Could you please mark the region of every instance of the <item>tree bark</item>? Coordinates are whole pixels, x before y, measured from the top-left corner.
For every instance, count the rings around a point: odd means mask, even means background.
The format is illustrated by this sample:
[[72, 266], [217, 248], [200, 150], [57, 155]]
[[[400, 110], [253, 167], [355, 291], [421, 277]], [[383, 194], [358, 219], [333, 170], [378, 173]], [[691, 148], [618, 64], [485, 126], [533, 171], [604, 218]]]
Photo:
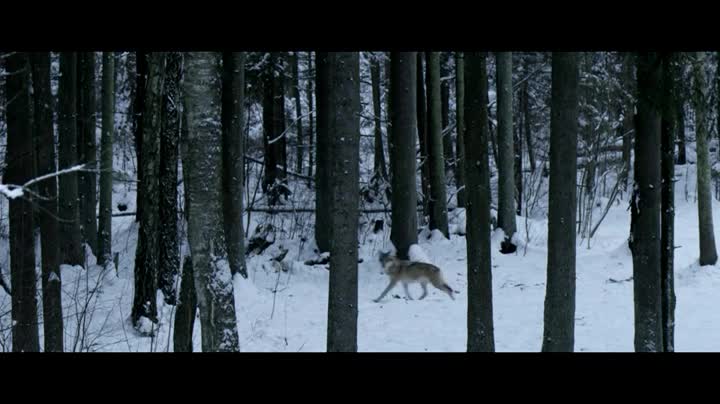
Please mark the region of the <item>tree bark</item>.
[[498, 52], [496, 56], [497, 64], [497, 111], [498, 125], [498, 145], [499, 171], [498, 176], [499, 180], [498, 197], [498, 227], [504, 230], [506, 243], [510, 241], [516, 231], [515, 198], [515, 191], [514, 187], [515, 175], [514, 158], [515, 154], [513, 142], [512, 81], [512, 52]]
[[[9, 200], [9, 234], [11, 285], [12, 352], [36, 352], [40, 350], [39, 344], [35, 263], [35, 252], [33, 206], [28, 194]], [[6, 108], [7, 142], [5, 160], [6, 164], [3, 181], [10, 184], [23, 184], [34, 177], [34, 159], [30, 90], [30, 68], [28, 54], [23, 52], [12, 52], [5, 60], [6, 66], [5, 91], [7, 98]]]
[[576, 204], [578, 109], [578, 91], [579, 77], [577, 52], [553, 52], [552, 61], [551, 119], [548, 236], [547, 280], [544, 313], [543, 352], [574, 351], [576, 248]]
[[359, 77], [359, 56], [357, 52], [334, 52], [327, 55], [328, 82], [330, 90], [328, 102], [331, 115], [329, 119], [330, 147], [333, 152], [329, 161], [332, 204], [331, 225], [333, 229], [333, 238], [330, 248], [330, 270], [328, 313], [327, 352], [357, 352], [358, 282], [358, 249], [359, 183], [359, 142], [360, 128], [359, 124], [360, 104]]
[[112, 216], [113, 168], [113, 147], [115, 100], [115, 55], [111, 52], [103, 52], [102, 91], [102, 123], [100, 169], [100, 187], [98, 243], [98, 263], [105, 266], [112, 261]]
[[197, 310], [197, 298], [193, 276], [192, 259], [190, 256], [186, 256], [183, 263], [182, 278], [179, 298], [175, 314], [173, 341], [174, 352], [193, 352], [192, 338]]
[[488, 152], [488, 131], [487, 94], [488, 88], [486, 66], [486, 53], [469, 52], [465, 54], [466, 123], [465, 146], [466, 160], [473, 163], [465, 165], [466, 181], [466, 195], [468, 276], [467, 349], [469, 351], [495, 351], [493, 324], [491, 260], [490, 247], [490, 206]]
[[635, 161], [634, 169], [635, 181], [633, 196], [631, 200], [631, 230], [629, 244], [633, 258], [633, 272], [635, 327], [635, 350], [639, 352], [650, 351], [662, 351], [661, 302], [661, 277], [660, 260], [661, 250], [660, 217], [661, 135], [661, 90], [662, 66], [656, 53], [640, 53], [637, 57], [637, 75], [638, 97], [636, 122]]
[[456, 198], [458, 207], [465, 207], [465, 192], [464, 188], [465, 184], [464, 166], [465, 152], [464, 146], [465, 126], [464, 110], [465, 108], [464, 59], [462, 52], [456, 52], [455, 57], [456, 79], [456, 128], [457, 132], [456, 145], [456, 158], [455, 171], [456, 185], [458, 190]]
[[[144, 123], [143, 114], [145, 110], [146, 86], [148, 70], [148, 53], [144, 52], [135, 52], [136, 65], [135, 84], [135, 92], [132, 105], [133, 113], [133, 124], [137, 166], [137, 178], [140, 185], [143, 181], [142, 144], [142, 136], [144, 132]], [[142, 213], [142, 202], [144, 198], [142, 194], [143, 190], [143, 186], [138, 186], [136, 194], [136, 221], [140, 221]]]
[[79, 190], [79, 204], [81, 235], [83, 241], [89, 246], [93, 253], [97, 256], [97, 191], [95, 171], [97, 167], [96, 132], [96, 106], [95, 77], [95, 52], [79, 52], [78, 57], [78, 69], [77, 126], [78, 164], [85, 164], [85, 168], [93, 171], [81, 171], [78, 178]]
[[329, 179], [330, 171], [329, 162], [332, 155], [330, 144], [329, 122], [331, 115], [329, 100], [331, 88], [329, 81], [330, 68], [328, 60], [330, 54], [326, 52], [316, 52], [316, 120], [317, 126], [316, 153], [316, 211], [315, 238], [319, 253], [329, 252], [332, 238], [331, 216], [330, 216], [332, 201], [330, 194]]
[[685, 165], [687, 161], [686, 155], [685, 134], [685, 121], [684, 100], [682, 95], [682, 91], [680, 91], [682, 84], [678, 82], [678, 89], [676, 98], [677, 118], [677, 139], [678, 137], [677, 145], [678, 151], [676, 165]]
[[693, 69], [694, 85], [693, 89], [694, 93], [693, 99], [695, 112], [695, 118], [697, 153], [697, 180], [700, 256], [699, 261], [700, 265], [713, 265], [718, 261], [714, 236], [712, 210], [712, 195], [710, 185], [711, 172], [708, 141], [708, 132], [706, 122], [707, 98], [706, 82], [704, 68], [704, 52], [696, 52]]
[[425, 94], [425, 77], [423, 69], [424, 52], [417, 52], [417, 71], [416, 75], [417, 85], [416, 91], [417, 101], [417, 115], [418, 137], [420, 152], [421, 178], [421, 187], [423, 196], [422, 201], [423, 216], [431, 216], [430, 207], [430, 164], [428, 158], [428, 150], [427, 119], [426, 110], [427, 106]]
[[[536, 168], [536, 163], [533, 143], [532, 139], [532, 124], [530, 108], [529, 77], [523, 81], [520, 99], [522, 104], [523, 124], [523, 132], [524, 132], [530, 168], [531, 172], [534, 173]], [[523, 70], [526, 74], [530, 74], [530, 64], [526, 57]]]
[[222, 202], [222, 153], [217, 152], [222, 149], [222, 134], [219, 125], [221, 99], [218, 78], [218, 54], [205, 52], [189, 52], [185, 54], [183, 87], [185, 114], [187, 125], [187, 136], [183, 138], [183, 174], [188, 203], [188, 238], [192, 259], [192, 266], [200, 314], [202, 338], [202, 348], [203, 352], [239, 351], [239, 341], [236, 321], [232, 277], [227, 258], [223, 221]]
[[141, 168], [143, 180], [139, 184], [143, 198], [141, 202], [143, 206], [138, 235], [135, 264], [135, 281], [134, 298], [131, 315], [133, 325], [139, 329], [142, 316], [157, 324], [156, 291], [158, 286], [159, 236], [159, 209], [158, 204], [159, 196], [161, 118], [163, 86], [164, 82], [166, 59], [166, 52], [152, 52], [147, 55], [148, 66], [147, 83], [145, 90], [145, 106], [142, 117], [143, 121], [142, 146], [141, 158], [142, 164]]
[[391, 86], [390, 90], [391, 102], [394, 107], [391, 113], [391, 119], [393, 130], [390, 148], [391, 167], [393, 171], [392, 180], [392, 217], [391, 240], [397, 251], [397, 256], [403, 259], [408, 259], [408, 251], [410, 246], [417, 243], [417, 202], [416, 179], [416, 95], [416, 52], [392, 52], [391, 57]]
[[[314, 163], [313, 156], [313, 141], [315, 134], [313, 122], [313, 115], [317, 116], [313, 103], [313, 81], [310, 76], [312, 69], [312, 52], [307, 52], [307, 91], [306, 89], [307, 96], [308, 108], [310, 113], [308, 117], [308, 167], [307, 176], [313, 178], [313, 167]], [[311, 185], [309, 181], [307, 185]]]
[[[242, 139], [242, 130], [244, 123], [244, 74], [245, 54], [241, 52], [228, 52], [223, 54], [223, 93], [222, 117], [223, 129], [223, 193], [225, 233], [227, 242], [228, 257], [232, 274], [239, 273], [243, 278], [247, 278], [245, 263], [243, 223], [243, 171], [244, 151]], [[296, 86], [295, 93], [296, 100], [299, 106], [299, 92]], [[302, 124], [298, 122], [298, 129]]]
[[427, 69], [426, 74], [427, 78], [428, 132], [428, 153], [430, 166], [429, 170], [430, 178], [430, 208], [431, 212], [429, 225], [431, 230], [438, 229], [446, 238], [449, 237], [448, 226], [446, 191], [444, 158], [441, 115], [441, 94], [439, 52], [427, 52]]
[[[61, 170], [73, 167], [78, 163], [77, 128], [76, 116], [77, 108], [77, 54], [73, 52], [62, 52], [60, 56], [60, 75], [58, 93], [59, 104], [58, 111], [58, 169]], [[60, 238], [61, 263], [72, 265], [84, 265], [85, 257], [81, 242], [80, 221], [78, 202], [78, 175], [75, 171], [58, 177], [59, 186], [58, 215], [61, 220], [60, 225]]]
[[181, 104], [180, 85], [182, 70], [182, 54], [178, 52], [168, 52], [166, 56], [164, 87], [161, 103], [159, 173], [159, 224], [158, 229], [159, 233], [158, 270], [158, 288], [162, 291], [166, 304], [175, 304], [177, 299], [176, 281], [180, 268], [180, 252], [178, 236], [178, 174], [179, 144], [181, 124], [179, 105]]
[[[381, 122], [381, 113], [382, 109], [381, 102], [380, 75], [380, 62], [377, 56], [373, 54], [370, 59], [370, 63], [374, 120], [374, 173], [386, 180], [388, 179], [384, 152]], [[414, 150], [413, 157], [414, 159]]]

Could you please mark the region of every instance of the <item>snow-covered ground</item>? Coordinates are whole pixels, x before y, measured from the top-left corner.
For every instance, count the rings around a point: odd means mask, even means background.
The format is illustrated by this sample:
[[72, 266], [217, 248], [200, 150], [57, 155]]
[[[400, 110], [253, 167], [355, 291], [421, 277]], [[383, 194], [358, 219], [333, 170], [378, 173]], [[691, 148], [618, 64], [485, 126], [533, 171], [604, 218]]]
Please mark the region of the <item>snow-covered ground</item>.
[[[388, 281], [377, 259], [379, 251], [390, 250], [389, 229], [374, 235], [364, 223], [360, 233], [359, 297], [358, 346], [360, 351], [464, 351], [466, 340], [466, 244], [465, 237], [453, 234], [449, 240], [422, 233], [416, 255], [423, 256], [441, 267], [448, 283], [459, 292], [454, 301], [432, 287], [426, 300], [406, 300], [400, 286], [379, 303], [372, 302], [386, 286]], [[241, 351], [325, 351], [328, 273], [324, 266], [306, 266], [302, 262], [314, 256], [311, 227], [311, 214], [302, 221], [292, 221], [292, 215], [284, 216], [284, 229], [300, 226], [305, 230], [280, 233], [276, 242], [262, 255], [248, 258], [249, 279], [236, 278], [234, 286]], [[63, 268], [63, 299], [66, 330], [66, 350], [117, 351], [172, 351], [172, 325], [175, 307], [165, 305], [158, 292], [158, 304], [161, 320], [155, 338], [140, 337], [128, 321], [132, 301], [134, 253], [138, 226], [131, 217], [115, 218], [114, 250], [121, 253], [119, 269], [103, 272], [89, 257], [89, 271], [68, 267]], [[626, 198], [612, 208], [588, 247], [587, 240], [578, 240], [577, 261], [576, 351], [633, 351], [632, 259], [627, 246], [629, 215]], [[543, 305], [545, 290], [547, 221], [517, 217], [520, 246], [514, 255], [499, 254], [501, 234], [492, 236], [493, 305], [496, 349], [500, 351], [539, 351], [541, 346]], [[714, 266], [698, 267], [698, 252], [694, 165], [677, 167], [675, 254], [677, 307], [676, 312], [676, 350], [681, 351], [720, 351], [720, 293], [720, 269]], [[268, 259], [279, 251], [280, 246], [288, 249], [288, 272], [278, 271]], [[464, 228], [463, 210], [456, 210], [449, 215], [455, 228]], [[251, 218], [250, 232], [266, 216], [255, 213]], [[196, 321], [194, 348], [200, 350], [199, 321]], [[9, 299], [0, 296], [0, 311], [9, 310]], [[713, 201], [715, 219], [720, 217], [720, 203]], [[409, 289], [416, 299], [421, 292], [418, 285]], [[716, 226], [716, 239], [720, 240], [720, 226]], [[124, 195], [131, 204], [133, 195]]]

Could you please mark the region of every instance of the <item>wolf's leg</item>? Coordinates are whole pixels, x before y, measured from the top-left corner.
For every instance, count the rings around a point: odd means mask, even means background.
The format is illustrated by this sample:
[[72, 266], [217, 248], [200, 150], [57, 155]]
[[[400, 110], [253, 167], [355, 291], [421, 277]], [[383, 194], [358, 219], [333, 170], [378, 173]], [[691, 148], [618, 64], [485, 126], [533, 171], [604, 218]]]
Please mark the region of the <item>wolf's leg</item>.
[[378, 298], [373, 300], [373, 301], [377, 303], [378, 302], [396, 285], [397, 281], [398, 280], [391, 280], [391, 281], [387, 287]]
[[407, 282], [403, 282], [403, 285], [405, 293], [408, 299], [409, 300], [413, 300], [413, 299], [410, 294], [408, 288], [408, 284]]
[[422, 282], [421, 285], [423, 290], [423, 294], [420, 296], [419, 300], [420, 300], [424, 299], [427, 295], [427, 284], [426, 282]]

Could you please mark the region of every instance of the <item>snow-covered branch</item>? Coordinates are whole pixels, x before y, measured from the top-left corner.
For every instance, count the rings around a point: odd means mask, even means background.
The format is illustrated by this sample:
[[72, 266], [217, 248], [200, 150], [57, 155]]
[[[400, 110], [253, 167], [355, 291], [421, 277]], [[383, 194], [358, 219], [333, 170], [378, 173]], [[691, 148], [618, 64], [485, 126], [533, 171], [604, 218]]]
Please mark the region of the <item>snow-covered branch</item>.
[[23, 196], [29, 187], [44, 180], [73, 172], [86, 171], [95, 171], [85, 169], [85, 164], [78, 165], [52, 173], [37, 177], [29, 181], [22, 185], [6, 184], [0, 184], [0, 194], [9, 199], [15, 199]]

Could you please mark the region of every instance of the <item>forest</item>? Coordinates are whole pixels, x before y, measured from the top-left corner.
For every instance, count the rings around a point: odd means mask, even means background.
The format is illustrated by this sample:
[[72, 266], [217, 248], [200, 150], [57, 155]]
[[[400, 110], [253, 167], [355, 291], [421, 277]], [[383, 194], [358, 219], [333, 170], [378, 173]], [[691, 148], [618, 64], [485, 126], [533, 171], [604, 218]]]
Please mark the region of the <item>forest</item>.
[[720, 52], [629, 52], [289, 51], [263, 52], [89, 52], [0, 52], [0, 352], [659, 352], [720, 350], [719, 269], [713, 217], [720, 214]]

